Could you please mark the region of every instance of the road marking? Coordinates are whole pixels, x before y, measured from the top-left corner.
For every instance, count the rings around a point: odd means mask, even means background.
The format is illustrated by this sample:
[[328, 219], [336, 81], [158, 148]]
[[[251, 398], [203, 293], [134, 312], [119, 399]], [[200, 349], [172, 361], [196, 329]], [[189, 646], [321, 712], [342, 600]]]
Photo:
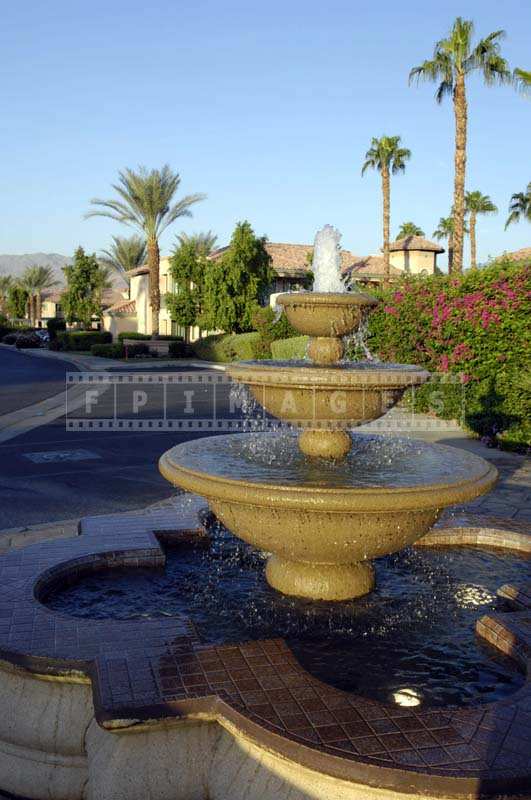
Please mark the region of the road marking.
[[47, 451], [27, 453], [20, 454], [24, 457], [35, 463], [40, 464], [73, 461], [79, 461], [91, 459], [101, 459], [100, 455], [88, 450], [82, 449], [77, 450], [57, 451]]

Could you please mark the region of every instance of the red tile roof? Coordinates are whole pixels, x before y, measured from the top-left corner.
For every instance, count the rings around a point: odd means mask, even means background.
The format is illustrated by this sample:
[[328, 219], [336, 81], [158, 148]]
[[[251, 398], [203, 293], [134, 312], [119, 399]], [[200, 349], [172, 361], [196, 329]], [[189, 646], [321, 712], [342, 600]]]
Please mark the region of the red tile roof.
[[[294, 244], [266, 242], [265, 247], [272, 259], [272, 266], [276, 273], [281, 277], [301, 277], [311, 269], [308, 263], [308, 254], [311, 254], [313, 250], [313, 245], [309, 244]], [[346, 249], [341, 252], [341, 262], [342, 270], [344, 270], [354, 261], [360, 258]], [[211, 254], [210, 258], [216, 260], [220, 258], [229, 247], [224, 247], [218, 249]]]
[[104, 311], [105, 314], [131, 314], [136, 313], [136, 301], [128, 299], [122, 299], [122, 300], [107, 308]]
[[444, 249], [440, 245], [435, 243], [420, 236], [409, 236], [392, 242], [391, 242], [389, 247], [390, 251], [410, 250], [427, 251], [438, 253], [443, 253]]

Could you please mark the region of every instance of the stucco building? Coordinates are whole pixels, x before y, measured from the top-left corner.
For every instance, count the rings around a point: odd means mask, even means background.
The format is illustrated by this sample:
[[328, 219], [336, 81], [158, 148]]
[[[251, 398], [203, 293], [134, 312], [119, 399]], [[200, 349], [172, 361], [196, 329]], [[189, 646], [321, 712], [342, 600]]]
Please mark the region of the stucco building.
[[436, 269], [437, 263], [436, 264], [437, 255], [444, 253], [444, 248], [437, 244], [420, 236], [410, 236], [405, 238], [394, 241], [390, 243], [390, 264], [402, 272], [414, 275], [433, 275]]

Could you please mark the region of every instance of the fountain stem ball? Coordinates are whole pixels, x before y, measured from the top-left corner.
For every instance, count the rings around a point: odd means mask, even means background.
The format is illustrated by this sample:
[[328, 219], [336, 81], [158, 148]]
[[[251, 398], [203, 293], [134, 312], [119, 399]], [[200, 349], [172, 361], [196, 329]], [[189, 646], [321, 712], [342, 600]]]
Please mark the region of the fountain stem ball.
[[312, 429], [302, 431], [299, 435], [298, 443], [301, 451], [307, 456], [338, 460], [345, 458], [350, 450], [352, 442], [349, 433], [343, 430], [332, 430], [324, 429], [320, 430]]
[[292, 562], [273, 555], [267, 560], [266, 571], [266, 578], [271, 587], [284, 594], [326, 601], [341, 601], [365, 595], [375, 587], [374, 569], [370, 563], [359, 562], [346, 565], [319, 563]]

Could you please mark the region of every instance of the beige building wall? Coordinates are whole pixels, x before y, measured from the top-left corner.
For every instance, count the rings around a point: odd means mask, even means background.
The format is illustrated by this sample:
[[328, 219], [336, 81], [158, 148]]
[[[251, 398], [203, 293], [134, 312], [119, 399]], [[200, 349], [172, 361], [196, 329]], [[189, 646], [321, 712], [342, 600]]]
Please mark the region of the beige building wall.
[[435, 273], [436, 259], [436, 252], [428, 251], [404, 250], [390, 251], [390, 261], [391, 265], [408, 273], [416, 275], [423, 273], [431, 275]]

